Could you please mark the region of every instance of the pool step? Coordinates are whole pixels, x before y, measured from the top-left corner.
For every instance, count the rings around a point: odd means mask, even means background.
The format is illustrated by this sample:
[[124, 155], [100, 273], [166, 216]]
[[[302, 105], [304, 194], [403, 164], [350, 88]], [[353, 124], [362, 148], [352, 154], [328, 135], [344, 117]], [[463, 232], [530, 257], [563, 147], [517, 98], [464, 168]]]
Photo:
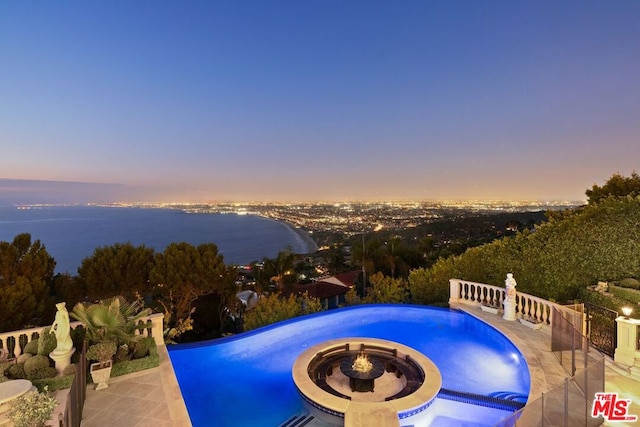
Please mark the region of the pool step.
[[521, 398], [523, 396], [516, 393], [506, 392], [493, 393], [497, 396], [489, 396], [441, 388], [438, 394], [438, 398], [450, 400], [507, 411], [516, 411], [525, 406], [526, 400], [523, 402]]
[[494, 392], [489, 395], [489, 396], [494, 397], [501, 399], [514, 401], [526, 404], [527, 400], [528, 400], [528, 396], [523, 394], [511, 392]]
[[299, 415], [293, 416], [279, 427], [301, 427], [305, 426], [314, 420], [314, 416], [307, 414]]

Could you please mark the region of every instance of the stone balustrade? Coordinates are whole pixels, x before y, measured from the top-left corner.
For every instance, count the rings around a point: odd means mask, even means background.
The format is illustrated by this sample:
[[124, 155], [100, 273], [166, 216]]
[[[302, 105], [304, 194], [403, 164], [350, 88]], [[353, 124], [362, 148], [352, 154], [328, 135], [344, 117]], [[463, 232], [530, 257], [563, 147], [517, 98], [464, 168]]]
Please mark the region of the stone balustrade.
[[[457, 279], [450, 279], [450, 296], [449, 303], [471, 305], [475, 306], [486, 305], [501, 307], [505, 299], [505, 288], [503, 287], [468, 281]], [[558, 304], [521, 292], [517, 292], [516, 299], [516, 312], [521, 317], [527, 317], [535, 322], [550, 325], [552, 320], [552, 307], [556, 307], [560, 311], [564, 312], [566, 308]]]
[[[0, 349], [8, 353], [7, 357], [11, 358], [20, 356], [23, 352], [24, 348], [28, 342], [39, 337], [43, 329], [48, 326], [42, 326], [33, 328], [15, 331], [0, 333]], [[164, 345], [163, 334], [163, 321], [164, 315], [161, 313], [156, 313], [143, 317], [138, 321], [138, 325], [147, 325], [147, 327], [137, 330], [136, 335], [153, 336], [157, 345]], [[73, 329], [83, 325], [78, 321], [70, 322], [70, 328]]]

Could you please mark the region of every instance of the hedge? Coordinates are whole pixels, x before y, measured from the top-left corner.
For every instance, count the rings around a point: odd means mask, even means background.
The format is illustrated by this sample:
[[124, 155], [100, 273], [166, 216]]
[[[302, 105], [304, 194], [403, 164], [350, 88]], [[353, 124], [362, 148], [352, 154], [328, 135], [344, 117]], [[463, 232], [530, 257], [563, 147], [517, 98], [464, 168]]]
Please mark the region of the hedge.
[[[638, 291], [631, 289], [624, 288], [609, 284], [608, 291], [616, 297], [620, 299], [626, 300], [635, 305], [640, 304], [640, 291]], [[640, 307], [637, 307], [636, 310], [640, 309]]]
[[[111, 377], [116, 377], [152, 368], [159, 366], [159, 357], [157, 348], [154, 344], [149, 350], [149, 355], [143, 358], [120, 362], [113, 364], [112, 368]], [[73, 373], [72, 375], [34, 380], [31, 382], [42, 392], [47, 385], [49, 392], [63, 389], [70, 388], [74, 377]], [[87, 374], [87, 383], [91, 382], [91, 375]]]
[[159, 357], [157, 348], [154, 344], [149, 350], [149, 355], [145, 357], [121, 362], [113, 364], [111, 373], [111, 377], [116, 377], [152, 368], [159, 366]]
[[45, 385], [50, 393], [59, 390], [66, 389], [70, 388], [73, 381], [75, 375], [71, 374], [73, 375], [69, 375], [58, 377], [48, 378], [32, 380], [33, 385], [36, 386], [39, 391], [44, 391]]

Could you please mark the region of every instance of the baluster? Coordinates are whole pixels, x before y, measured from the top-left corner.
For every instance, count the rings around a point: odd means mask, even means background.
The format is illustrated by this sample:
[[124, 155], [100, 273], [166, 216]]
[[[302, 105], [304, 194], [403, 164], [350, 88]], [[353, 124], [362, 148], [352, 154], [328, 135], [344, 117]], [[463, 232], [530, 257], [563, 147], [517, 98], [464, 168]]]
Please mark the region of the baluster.
[[538, 300], [536, 306], [536, 311], [535, 318], [537, 319], [541, 319], [542, 317], [542, 305]]
[[522, 306], [522, 310], [521, 314], [524, 316], [529, 316], [530, 314], [531, 306], [531, 302], [529, 298], [525, 297], [523, 298], [522, 299], [523, 303]]
[[481, 301], [481, 294], [482, 290], [481, 286], [477, 285], [475, 287], [475, 293], [474, 300], [472, 301], [479, 302]]
[[143, 331], [140, 327], [143, 323], [143, 321], [139, 319], [137, 322], [136, 327], [134, 330], [135, 335], [139, 335], [141, 336], [143, 335]]
[[20, 353], [22, 354], [24, 349], [29, 341], [29, 335], [24, 333], [22, 334], [20, 334], [18, 338], [17, 345], [20, 349]]
[[546, 304], [544, 304], [542, 308], [543, 308], [542, 312], [542, 316], [541, 321], [545, 323], [545, 324], [549, 324], [550, 323], [549, 319], [550, 315], [550, 307]]
[[22, 350], [20, 346], [19, 337], [19, 335], [11, 335], [11, 336], [13, 343], [13, 352], [14, 356], [16, 359], [22, 354]]
[[[517, 313], [523, 316], [526, 315], [527, 298], [522, 295], [522, 294], [518, 293], [516, 296], [516, 309]], [[506, 291], [505, 293], [505, 299], [506, 297]]]

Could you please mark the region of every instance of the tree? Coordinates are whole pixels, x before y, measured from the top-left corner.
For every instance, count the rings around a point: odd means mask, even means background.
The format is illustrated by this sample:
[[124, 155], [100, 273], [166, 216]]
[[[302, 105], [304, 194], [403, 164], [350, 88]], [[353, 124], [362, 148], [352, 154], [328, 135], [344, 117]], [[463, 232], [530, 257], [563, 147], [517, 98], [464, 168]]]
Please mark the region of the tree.
[[268, 290], [270, 277], [268, 273], [264, 271], [264, 262], [261, 263], [257, 262], [253, 262], [251, 265], [251, 269], [255, 283], [254, 284], [254, 289], [258, 294], [262, 294]]
[[458, 275], [455, 269], [455, 263], [458, 258], [457, 256], [451, 256], [447, 258], [440, 258], [429, 268], [420, 268], [411, 271], [408, 278], [412, 300], [413, 303], [434, 305], [432, 304], [446, 304], [449, 298], [449, 279], [458, 277]]
[[117, 243], [111, 246], [106, 246], [95, 249], [92, 256], [84, 259], [78, 270], [78, 275], [86, 290], [86, 294], [93, 298], [105, 298], [121, 295], [132, 299], [137, 293], [144, 294], [149, 288], [149, 275], [154, 265], [154, 250], [143, 245], [137, 247], [129, 243]]
[[0, 242], [0, 309], [3, 313], [0, 317], [0, 331], [19, 329], [29, 323], [39, 323], [44, 312], [46, 305], [50, 300], [50, 288], [52, 283], [55, 266], [55, 259], [50, 256], [45, 247], [39, 240], [31, 241], [31, 235], [27, 233], [17, 235], [12, 243]]
[[165, 315], [170, 318], [168, 327], [181, 329], [185, 322], [189, 323], [194, 309], [193, 304], [197, 298], [215, 291], [228, 279], [227, 270], [222, 257], [215, 244], [202, 244], [196, 247], [186, 242], [170, 244], [163, 253], [156, 254], [155, 265], [150, 274], [150, 282], [156, 285], [160, 303], [165, 307]]
[[591, 190], [587, 189], [585, 193], [588, 198], [588, 203], [591, 204], [597, 203], [608, 197], [615, 197], [636, 196], [640, 195], [640, 176], [634, 171], [631, 175], [631, 177], [624, 177], [618, 173], [612, 175], [602, 187], [594, 184]]
[[220, 328], [219, 335], [222, 335], [225, 331], [225, 325], [230, 318], [237, 322], [242, 318], [244, 311], [244, 306], [237, 296], [238, 288], [235, 283], [235, 279], [237, 275], [237, 269], [234, 267], [228, 267], [225, 272], [223, 279], [219, 283], [217, 291], [219, 298], [218, 310], [217, 311]]
[[61, 273], [55, 275], [53, 279], [53, 285], [56, 301], [65, 301], [69, 307], [73, 307], [77, 303], [85, 300], [87, 296], [86, 290], [82, 281], [78, 276], [72, 276], [67, 273]]
[[309, 297], [306, 293], [302, 295], [290, 294], [287, 298], [278, 293], [274, 293], [268, 296], [262, 296], [255, 307], [246, 312], [244, 319], [244, 327], [245, 331], [254, 329], [274, 323], [303, 315], [322, 311], [322, 307], [320, 301], [315, 298]]
[[342, 245], [337, 244], [333, 244], [327, 251], [324, 258], [328, 268], [330, 274], [336, 274], [345, 271], [346, 266], [345, 261], [345, 256], [343, 250]]
[[279, 252], [276, 258], [272, 259], [264, 259], [264, 272], [269, 275], [272, 281], [276, 283], [277, 290], [281, 291], [295, 283], [296, 277], [294, 273], [295, 263], [295, 255], [290, 248]]
[[371, 285], [365, 298], [365, 302], [372, 303], [403, 303], [407, 298], [407, 286], [405, 280], [401, 278], [397, 279], [383, 275], [383, 274], [379, 272], [369, 277]]

